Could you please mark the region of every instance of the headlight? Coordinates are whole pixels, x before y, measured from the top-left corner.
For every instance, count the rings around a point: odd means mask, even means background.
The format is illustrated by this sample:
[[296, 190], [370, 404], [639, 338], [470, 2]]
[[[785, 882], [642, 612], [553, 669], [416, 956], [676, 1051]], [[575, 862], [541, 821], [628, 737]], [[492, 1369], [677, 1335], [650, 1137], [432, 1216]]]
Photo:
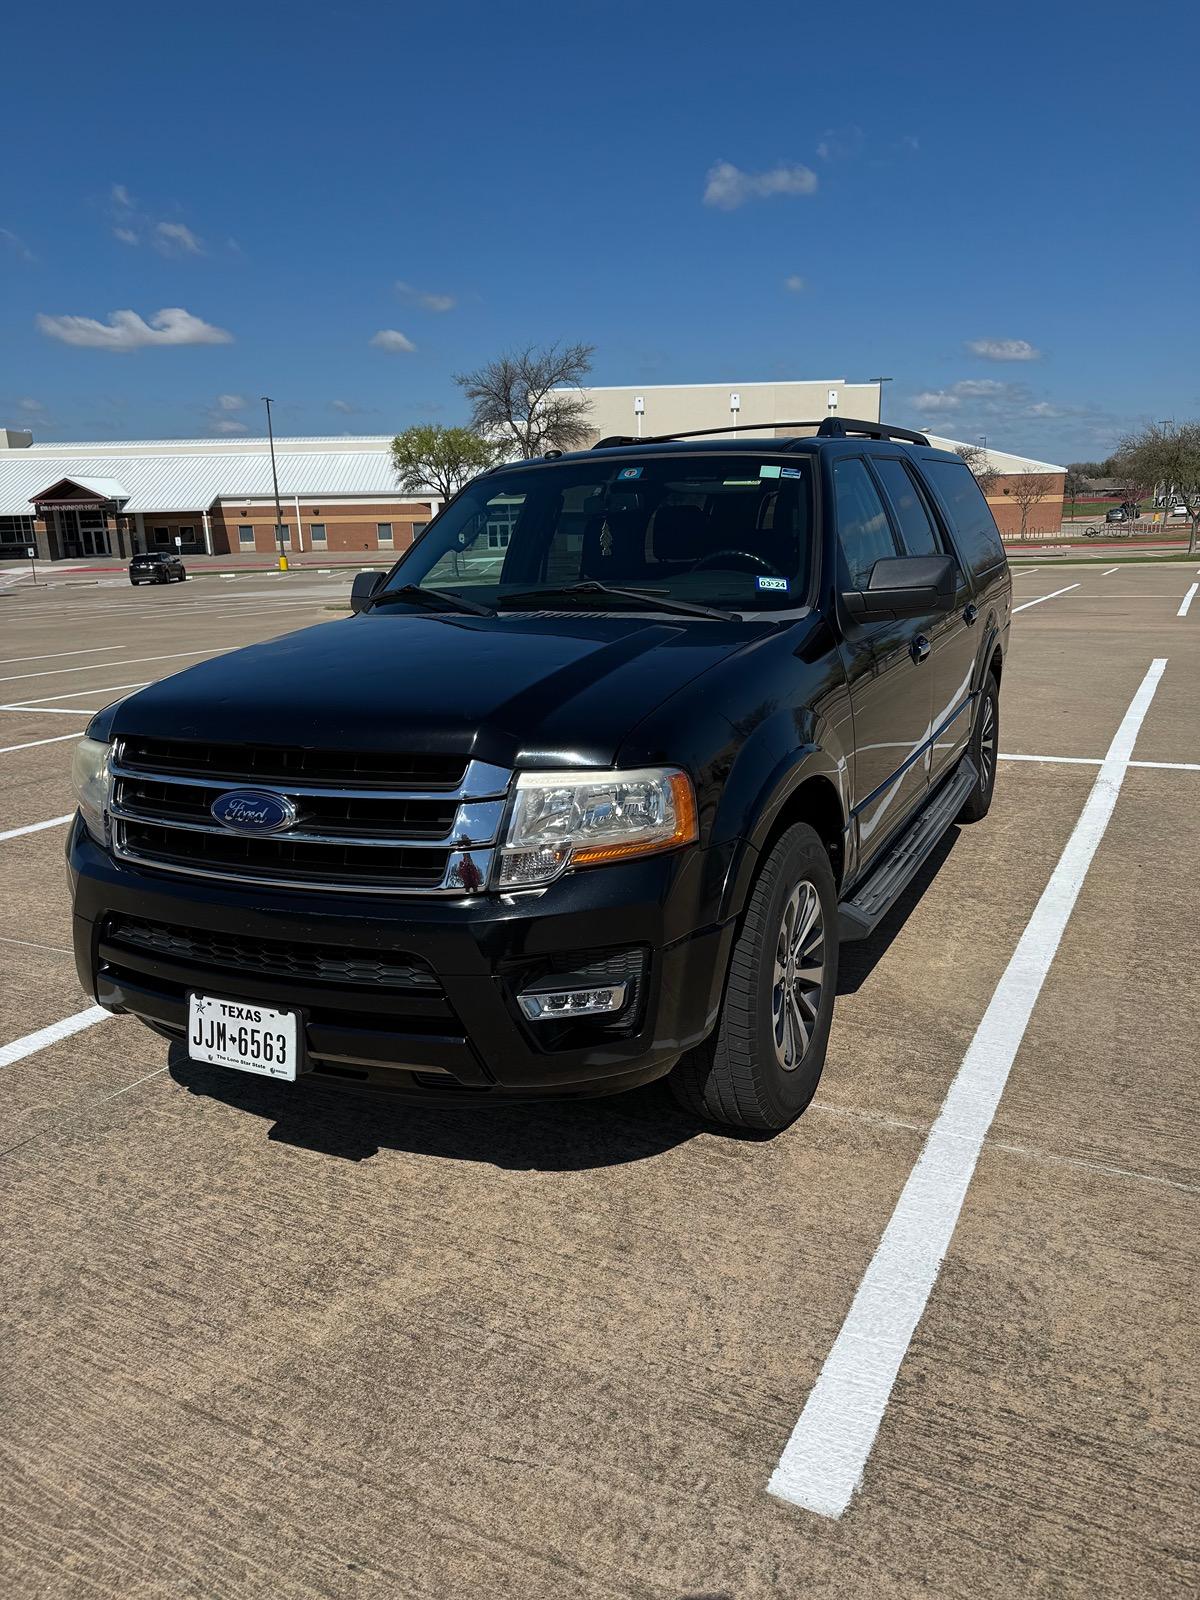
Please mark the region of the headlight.
[[110, 745], [85, 737], [77, 745], [73, 756], [71, 780], [74, 793], [89, 833], [101, 844], [106, 843], [105, 815], [108, 804], [111, 784], [110, 759]]
[[674, 768], [613, 771], [523, 773], [519, 778], [501, 862], [500, 888], [513, 888], [548, 883], [567, 868], [604, 864], [674, 848], [696, 841], [698, 834], [696, 801], [688, 775]]

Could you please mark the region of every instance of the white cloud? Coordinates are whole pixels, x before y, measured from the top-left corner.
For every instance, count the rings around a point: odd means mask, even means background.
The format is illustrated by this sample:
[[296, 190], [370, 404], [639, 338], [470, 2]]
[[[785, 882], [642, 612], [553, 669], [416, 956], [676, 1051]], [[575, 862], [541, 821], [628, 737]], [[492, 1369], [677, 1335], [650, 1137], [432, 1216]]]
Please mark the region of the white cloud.
[[955, 394], [968, 398], [991, 398], [1000, 396], [1009, 392], [1012, 386], [1001, 381], [990, 379], [968, 379], [957, 382], [953, 387]]
[[751, 200], [768, 198], [780, 195], [811, 195], [818, 187], [818, 177], [807, 167], [799, 164], [783, 165], [757, 173], [744, 171], [722, 159], [712, 166], [707, 173], [703, 201], [705, 205], [727, 210], [736, 209]]
[[123, 209], [131, 209], [134, 202], [126, 186], [122, 184], [112, 184], [110, 191], [111, 199], [114, 206]]
[[822, 160], [831, 161], [851, 159], [860, 153], [864, 140], [863, 129], [854, 123], [841, 128], [831, 128], [826, 130], [817, 146], [817, 154]]
[[368, 342], [373, 346], [392, 353], [409, 352], [414, 351], [416, 347], [403, 333], [393, 329], [380, 329]]
[[223, 416], [211, 419], [211, 427], [215, 433], [227, 435], [240, 435], [249, 432], [248, 425], [244, 422], [232, 417]]
[[805, 288], [805, 279], [799, 275], [793, 274], [788, 276], [784, 280], [784, 286], [789, 292], [796, 293], [802, 292]]
[[334, 399], [331, 403], [331, 409], [345, 415], [352, 415], [356, 413], [357, 409], [352, 403], [342, 399]]
[[443, 313], [453, 309], [457, 302], [454, 296], [447, 294], [421, 290], [401, 280], [395, 282], [395, 292], [426, 310], [437, 313]]
[[134, 230], [123, 226], [114, 226], [112, 231], [115, 238], [128, 245], [135, 246], [139, 244], [139, 237]]
[[231, 412], [244, 409], [247, 404], [246, 398], [236, 394], [227, 393], [217, 396], [217, 408], [224, 412]]
[[119, 310], [111, 313], [107, 322], [75, 315], [50, 316], [39, 312], [35, 322], [42, 333], [68, 345], [122, 352], [153, 346], [209, 345], [233, 343], [233, 336], [227, 331], [207, 323], [182, 308], [165, 308], [151, 315], [148, 321], [132, 310]]
[[959, 407], [961, 401], [959, 396], [951, 392], [943, 390], [919, 392], [912, 397], [912, 404], [923, 414], [928, 414], [953, 410]]
[[33, 263], [37, 258], [18, 234], [6, 228], [0, 228], [0, 241], [17, 260], [26, 263]]
[[1040, 359], [1041, 352], [1026, 340], [1020, 339], [977, 339], [966, 342], [965, 347], [968, 353], [984, 359], [1009, 362], [1015, 361], [1020, 362]]
[[203, 253], [201, 243], [192, 230], [182, 223], [160, 221], [155, 228], [155, 248], [165, 255], [198, 255]]

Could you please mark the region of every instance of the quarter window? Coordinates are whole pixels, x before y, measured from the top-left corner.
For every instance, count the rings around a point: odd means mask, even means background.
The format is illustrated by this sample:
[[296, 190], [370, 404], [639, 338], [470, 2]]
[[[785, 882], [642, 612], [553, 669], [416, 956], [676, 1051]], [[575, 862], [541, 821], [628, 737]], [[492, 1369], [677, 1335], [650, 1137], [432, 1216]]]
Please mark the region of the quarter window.
[[833, 473], [838, 531], [851, 589], [866, 590], [876, 560], [897, 556], [895, 542], [885, 509], [864, 462], [859, 457], [836, 461]]
[[908, 468], [901, 459], [872, 456], [872, 464], [882, 481], [896, 519], [905, 552], [912, 557], [941, 554], [938, 536], [923, 498]]
[[950, 517], [961, 559], [976, 577], [1004, 563], [1005, 555], [1002, 541], [993, 516], [975, 478], [966, 463], [946, 461], [929, 461], [924, 464], [927, 477], [939, 494]]

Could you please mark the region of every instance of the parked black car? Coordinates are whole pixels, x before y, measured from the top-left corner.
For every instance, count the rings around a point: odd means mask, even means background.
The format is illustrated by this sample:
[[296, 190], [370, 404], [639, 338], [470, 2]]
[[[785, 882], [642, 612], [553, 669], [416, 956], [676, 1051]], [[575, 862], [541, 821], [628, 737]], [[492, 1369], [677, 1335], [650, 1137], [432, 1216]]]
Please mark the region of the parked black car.
[[828, 418], [813, 437], [607, 439], [593, 450], [500, 467], [469, 484], [390, 571], [354, 580], [354, 615], [217, 658], [144, 689], [94, 717], [75, 759], [78, 815], [68, 844], [78, 973], [103, 1007], [133, 1013], [203, 1061], [280, 1078], [385, 1087], [436, 1102], [611, 1093], [666, 1074], [684, 1105], [725, 1125], [777, 1130], [808, 1104], [822, 1069], [834, 1006], [840, 941], [869, 934], [954, 822], [986, 814], [996, 774], [999, 699], [1012, 589], [1002, 543], [982, 493], [962, 460], [901, 429]]
[[153, 551], [134, 555], [129, 563], [129, 582], [134, 586], [144, 583], [166, 583], [186, 580], [186, 570], [182, 557], [172, 552], [161, 552]]

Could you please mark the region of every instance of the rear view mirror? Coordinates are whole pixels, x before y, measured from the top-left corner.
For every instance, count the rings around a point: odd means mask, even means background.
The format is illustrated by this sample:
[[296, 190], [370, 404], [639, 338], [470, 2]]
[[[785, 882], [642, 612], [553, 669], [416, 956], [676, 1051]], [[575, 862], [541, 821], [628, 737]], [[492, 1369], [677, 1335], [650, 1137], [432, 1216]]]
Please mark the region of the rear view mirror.
[[873, 565], [867, 589], [845, 592], [842, 597], [847, 612], [858, 620], [922, 616], [934, 612], [948, 612], [954, 608], [957, 585], [957, 569], [954, 560], [947, 556], [881, 558]]
[[353, 579], [351, 595], [351, 608], [353, 613], [359, 613], [367, 609], [372, 596], [386, 577], [386, 573], [380, 570], [358, 572]]

